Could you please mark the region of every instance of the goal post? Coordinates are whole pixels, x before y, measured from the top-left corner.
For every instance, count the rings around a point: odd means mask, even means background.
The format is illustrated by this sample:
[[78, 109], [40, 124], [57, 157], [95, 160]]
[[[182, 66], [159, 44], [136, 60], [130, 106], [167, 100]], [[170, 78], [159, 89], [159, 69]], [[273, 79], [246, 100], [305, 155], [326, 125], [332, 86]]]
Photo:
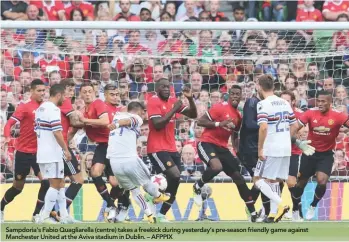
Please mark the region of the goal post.
[[[90, 80], [96, 87], [96, 94], [103, 100], [103, 87], [108, 83], [117, 84], [121, 97], [120, 104], [125, 105], [132, 100], [140, 100], [146, 102], [155, 90], [154, 83], [161, 77], [169, 78], [173, 84], [172, 94], [186, 102], [180, 94], [183, 85], [190, 85], [194, 93], [199, 116], [203, 114], [214, 104], [227, 99], [227, 90], [234, 84], [241, 85], [243, 92], [243, 99], [238, 109], [242, 110], [245, 100], [255, 94], [255, 82], [261, 74], [271, 74], [275, 81], [276, 91], [290, 90], [295, 93], [297, 100], [297, 107], [304, 110], [315, 105], [316, 92], [325, 87], [333, 92], [334, 101], [333, 107], [343, 112], [348, 112], [349, 64], [349, 52], [342, 39], [334, 40], [339, 32], [349, 30], [349, 22], [168, 22], [74, 21], [70, 22], [56, 21], [1, 21], [1, 44], [4, 87], [7, 91], [7, 99], [15, 106], [28, 99], [29, 92], [27, 86], [32, 79], [41, 78], [49, 86], [65, 78], [72, 78], [78, 86], [83, 80]], [[205, 214], [213, 220], [246, 220], [244, 205], [235, 186], [225, 174], [220, 174], [210, 184], [213, 190], [213, 195], [205, 204], [206, 213], [195, 206], [191, 197], [192, 191], [192, 183], [199, 178], [205, 166], [198, 159], [196, 145], [202, 131], [193, 120], [180, 119], [176, 124], [176, 142], [182, 157], [181, 182], [177, 199], [169, 213], [169, 219], [181, 221], [194, 220]], [[346, 157], [349, 153], [349, 140], [346, 136], [348, 131], [342, 130], [336, 150], [334, 172], [324, 197], [318, 206], [315, 220], [349, 221], [349, 170], [343, 168]], [[88, 177], [94, 146], [81, 132], [74, 140], [74, 145], [85, 179], [85, 184], [78, 197], [74, 202], [71, 211], [77, 219], [88, 221], [101, 220], [101, 212], [104, 205], [92, 182]], [[35, 177], [32, 175], [27, 178], [28, 183], [21, 194], [7, 209], [8, 220], [30, 220], [31, 212], [35, 202], [39, 186]], [[12, 183], [13, 141], [7, 155], [6, 184], [1, 184], [2, 195]], [[315, 183], [309, 182], [303, 196], [303, 204], [308, 207], [314, 195]], [[149, 166], [149, 161], [146, 157], [146, 130], [137, 144], [141, 156]], [[76, 90], [74, 107], [78, 110], [83, 110], [84, 105]], [[129, 212], [131, 219], [139, 219], [143, 216], [136, 207]], [[17, 211], [24, 205], [19, 200], [28, 199], [27, 208], [21, 215]], [[291, 205], [291, 200], [288, 190], [285, 185], [283, 199]], [[249, 183], [251, 178], [246, 170], [242, 168], [241, 172]], [[262, 207], [259, 200], [255, 208]]]

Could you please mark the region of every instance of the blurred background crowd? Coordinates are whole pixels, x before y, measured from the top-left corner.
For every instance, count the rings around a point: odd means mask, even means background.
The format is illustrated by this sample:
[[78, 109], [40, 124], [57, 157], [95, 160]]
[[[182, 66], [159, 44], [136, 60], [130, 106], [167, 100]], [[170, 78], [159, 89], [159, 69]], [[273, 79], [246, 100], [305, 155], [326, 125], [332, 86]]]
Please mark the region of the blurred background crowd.
[[[76, 93], [73, 99], [74, 109], [84, 112], [84, 103], [79, 96], [79, 86], [86, 81], [91, 81], [95, 88], [97, 98], [104, 100], [103, 88], [108, 84], [117, 85], [119, 92], [118, 104], [123, 107], [132, 100], [141, 100], [146, 104], [149, 97], [154, 94], [154, 82], [166, 76], [173, 84], [172, 95], [182, 99], [184, 104], [188, 101], [181, 95], [182, 85], [190, 85], [196, 101], [199, 117], [216, 103], [227, 99], [227, 90], [236, 83], [243, 88], [243, 99], [239, 107], [242, 111], [245, 100], [255, 94], [255, 83], [261, 74], [271, 74], [275, 81], [276, 91], [289, 90], [293, 91], [297, 100], [297, 107], [304, 110], [315, 106], [316, 91], [324, 89], [333, 92], [334, 107], [342, 112], [348, 113], [349, 57], [349, 30], [338, 31], [288, 30], [271, 31], [265, 30], [229, 30], [225, 31], [205, 30], [180, 31], [176, 30], [127, 30], [41, 29], [1, 29], [1, 103], [0, 116], [1, 136], [4, 126], [16, 107], [30, 98], [29, 84], [34, 79], [43, 79], [49, 91], [50, 86], [66, 78], [72, 79], [76, 86]], [[1, 5], [1, 21], [68, 21], [95, 21], [99, 21], [210, 22], [232, 22], [285, 21], [308, 22], [328, 21], [336, 22], [349, 20], [349, 1], [343, 0], [316, 1], [312, 0], [286, 1], [221, 1], [217, 0], [197, 1], [192, 0], [180, 1], [152, 0], [145, 1], [135, 0], [86, 1], [78, 0], [2, 0]], [[200, 177], [204, 167], [196, 152], [196, 144], [203, 131], [202, 127], [197, 126], [195, 120], [180, 119], [176, 125], [176, 146], [182, 157], [182, 179]], [[76, 153], [87, 180], [92, 161], [95, 144], [87, 139], [84, 130], [80, 130], [69, 145]], [[349, 176], [349, 141], [348, 130], [343, 128], [338, 136], [333, 173], [340, 176]], [[1, 179], [12, 178], [15, 141], [19, 134], [18, 126], [12, 131], [13, 138], [8, 147], [1, 146]], [[141, 128], [141, 134], [137, 143], [138, 150], [145, 163], [149, 164], [146, 147], [149, 127], [146, 121]], [[247, 173], [242, 166], [242, 173], [248, 177]], [[219, 177], [226, 178], [223, 172]], [[230, 144], [231, 152], [235, 152]]]

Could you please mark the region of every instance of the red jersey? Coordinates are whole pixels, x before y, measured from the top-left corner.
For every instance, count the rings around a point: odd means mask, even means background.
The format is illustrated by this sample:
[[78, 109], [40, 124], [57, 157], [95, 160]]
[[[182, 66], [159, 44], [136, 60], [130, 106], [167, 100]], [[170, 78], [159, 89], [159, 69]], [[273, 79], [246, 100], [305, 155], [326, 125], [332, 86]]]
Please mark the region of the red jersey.
[[120, 111], [122, 108], [123, 107], [118, 107], [111, 104], [105, 102], [107, 109], [108, 114], [110, 123], [111, 123], [115, 115], [115, 113], [120, 112]]
[[300, 117], [299, 121], [304, 127], [307, 123], [309, 127], [309, 134], [308, 139], [311, 140], [311, 144], [317, 152], [323, 152], [331, 150], [335, 148], [336, 142], [336, 138], [342, 125], [349, 127], [349, 123], [348, 116], [343, 113], [330, 109], [326, 114], [322, 114], [317, 107], [312, 109], [308, 110]]
[[[157, 117], [162, 117], [171, 110], [173, 106], [178, 99], [171, 97], [166, 101], [162, 100], [156, 94], [148, 100], [147, 108], [149, 121], [149, 132], [147, 148], [147, 153], [153, 153], [161, 151], [173, 152], [177, 152], [175, 141], [175, 123], [176, 115], [173, 116], [168, 124], [164, 128], [160, 130], [156, 130], [151, 119]], [[183, 106], [179, 109], [178, 113], [180, 113], [188, 107]]]
[[148, 54], [151, 54], [151, 50], [139, 44], [135, 45], [128, 44], [126, 48], [127, 55], [128, 54], [135, 54], [139, 52], [148, 52]]
[[115, 21], [117, 21], [120, 17], [124, 17], [128, 20], [126, 21], [141, 21], [139, 16], [136, 15], [131, 13], [128, 17], [124, 16], [122, 13], [118, 13], [113, 19]]
[[61, 124], [63, 129], [62, 134], [67, 145], [68, 143], [67, 139], [68, 137], [68, 133], [70, 126], [70, 120], [69, 116], [74, 110], [70, 99], [66, 97], [62, 105], [59, 107], [61, 111]]
[[77, 6], [73, 5], [66, 9], [66, 19], [69, 20], [70, 18], [71, 11], [78, 8], [79, 9], [82, 11], [85, 18], [87, 17], [91, 17], [89, 18], [94, 19], [94, 8], [92, 4], [91, 3], [83, 2]]
[[[210, 120], [216, 122], [220, 122], [224, 121], [231, 118], [235, 126], [235, 131], [239, 131], [242, 121], [242, 117], [238, 110], [234, 108], [227, 102], [221, 102], [216, 104], [208, 110], [207, 114]], [[233, 133], [227, 130], [220, 127], [216, 127], [214, 128], [205, 128], [203, 133], [200, 139], [201, 142], [205, 142], [214, 144], [221, 147], [227, 148], [229, 139]]]
[[[299, 148], [296, 144], [292, 144], [292, 148], [291, 153], [293, 155], [300, 155], [302, 154], [302, 150], [300, 149]], [[304, 112], [301, 110], [297, 108], [294, 108], [293, 111], [297, 119], [300, 119], [301, 116]]]
[[[30, 3], [36, 6], [40, 9], [41, 9], [47, 14], [48, 20], [53, 21], [60, 21], [58, 13], [60, 11], [65, 11], [63, 3], [59, 0], [57, 0], [51, 1], [51, 5], [45, 5], [47, 4], [43, 1], [39, 0], [31, 0]], [[68, 20], [71, 18], [67, 18]]]
[[323, 21], [323, 17], [321, 11], [313, 7], [312, 9], [298, 9], [297, 14], [296, 21], [299, 22], [318, 22]]
[[[106, 127], [95, 126], [87, 125], [85, 128], [86, 134], [89, 139], [95, 142], [100, 143], [106, 143], [108, 142], [109, 134], [109, 129]], [[88, 118], [89, 119], [98, 119], [104, 114], [108, 113], [107, 105], [101, 100], [97, 99], [94, 101], [86, 107], [85, 108], [84, 117]], [[108, 118], [109, 120], [109, 115]]]
[[333, 39], [335, 39], [335, 45], [336, 49], [341, 46], [349, 47], [349, 40], [348, 42], [349, 36], [349, 31], [343, 32], [345, 31], [338, 31], [333, 34]]
[[20, 122], [20, 136], [16, 140], [16, 150], [21, 152], [28, 153], [37, 153], [37, 137], [34, 131], [35, 121], [35, 110], [39, 107], [41, 103], [39, 103], [34, 100], [30, 100], [29, 102], [19, 105], [11, 117], [15, 121]]
[[345, 11], [345, 12], [349, 11], [349, 1], [347, 0], [343, 0], [338, 2], [340, 3], [336, 3], [332, 0], [326, 0], [323, 6], [323, 10], [322, 11], [323, 13], [327, 11], [336, 12], [340, 12]]

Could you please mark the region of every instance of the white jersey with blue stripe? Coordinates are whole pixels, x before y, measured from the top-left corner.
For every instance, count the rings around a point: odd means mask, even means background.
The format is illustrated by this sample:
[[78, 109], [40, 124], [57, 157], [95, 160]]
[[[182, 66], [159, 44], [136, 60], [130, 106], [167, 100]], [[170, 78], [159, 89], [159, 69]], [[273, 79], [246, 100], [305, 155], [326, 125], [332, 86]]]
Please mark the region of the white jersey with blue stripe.
[[119, 120], [130, 119], [131, 123], [131, 127], [120, 127], [110, 132], [108, 144], [107, 155], [107, 159], [114, 158], [123, 158], [138, 157], [137, 148], [137, 139], [140, 134], [140, 126], [144, 123], [141, 117], [135, 114], [127, 113], [116, 113], [113, 119], [113, 123], [115, 123]]
[[274, 95], [268, 97], [257, 104], [257, 121], [260, 126], [263, 122], [268, 124], [268, 129], [266, 139], [263, 148], [264, 156], [279, 157], [291, 156], [291, 144], [290, 129], [290, 125], [296, 122], [295, 115], [289, 103], [283, 99]]
[[41, 104], [39, 108], [35, 111], [35, 131], [37, 135], [37, 163], [48, 163], [61, 162], [63, 159], [63, 152], [61, 147], [58, 143], [54, 135], [54, 131], [62, 131], [61, 118], [61, 112], [59, 108], [53, 103], [48, 101]]

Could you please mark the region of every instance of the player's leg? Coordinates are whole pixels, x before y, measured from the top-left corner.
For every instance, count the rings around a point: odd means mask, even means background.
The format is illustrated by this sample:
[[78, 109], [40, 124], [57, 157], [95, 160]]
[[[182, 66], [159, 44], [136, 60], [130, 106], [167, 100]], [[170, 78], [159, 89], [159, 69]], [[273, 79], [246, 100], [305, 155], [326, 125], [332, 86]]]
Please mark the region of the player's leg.
[[[115, 201], [118, 200], [118, 205], [121, 200], [121, 204], [124, 201], [129, 200], [129, 192], [125, 192], [125, 190], [120, 186], [118, 181], [113, 172], [110, 164], [110, 160], [108, 159], [106, 159], [105, 164], [104, 174], [108, 177], [108, 180], [111, 186], [110, 194], [110, 198], [112, 203], [115, 204]], [[130, 202], [126, 202], [127, 204], [127, 206], [124, 203], [123, 206], [126, 207], [128, 207], [129, 203]]]
[[148, 203], [146, 201], [144, 197], [139, 188], [135, 188], [130, 190], [133, 198], [134, 200], [137, 204], [144, 212], [147, 217], [147, 220], [151, 223], [156, 223], [156, 220], [152, 212], [152, 210]]
[[240, 172], [240, 167], [239, 160], [235, 157], [232, 154], [228, 149], [217, 147], [216, 150], [218, 153], [218, 157], [222, 164], [222, 168], [225, 173], [230, 177], [231, 177], [237, 188], [240, 196], [244, 201], [249, 213], [250, 213], [251, 222], [256, 222], [257, 216], [254, 205], [255, 201], [253, 199], [251, 191], [248, 187], [243, 177]]
[[307, 220], [311, 220], [314, 217], [315, 213], [315, 209], [318, 203], [322, 198], [326, 192], [326, 186], [329, 179], [331, 173], [334, 160], [333, 153], [332, 151], [325, 154], [323, 154], [318, 158], [316, 166], [316, 173], [317, 185], [315, 189], [315, 192], [313, 200], [307, 212], [306, 217]]
[[75, 155], [69, 147], [69, 150], [71, 154], [72, 160], [70, 161], [64, 161], [64, 175], [69, 177], [71, 181], [71, 182], [68, 188], [66, 189], [65, 194], [67, 203], [66, 208], [67, 206], [67, 210], [77, 195], [81, 188], [84, 182], [84, 180], [79, 168], [79, 163]]
[[102, 176], [103, 173], [105, 168], [106, 152], [107, 148], [107, 144], [98, 144], [95, 150], [94, 156], [93, 157], [91, 170], [90, 174], [98, 192], [101, 196], [104, 201], [106, 201], [107, 205], [107, 210], [110, 210], [111, 207], [116, 207], [110, 198], [110, 196], [106, 184], [103, 179]]
[[170, 199], [166, 202], [163, 203], [158, 216], [159, 222], [169, 222], [165, 217], [166, 214], [171, 207], [176, 198], [176, 196], [180, 182], [180, 173], [179, 168], [181, 164], [180, 157], [179, 153], [175, 152], [174, 153], [166, 152], [158, 152], [156, 153], [149, 154], [149, 157], [156, 172], [157, 173], [163, 173], [165, 176], [168, 184], [167, 188], [165, 192], [170, 194]]
[[[297, 178], [299, 170], [300, 160], [301, 156], [299, 155], [291, 155], [289, 170], [289, 172], [287, 182], [288, 190], [289, 188], [291, 199], [292, 197], [293, 191], [295, 186], [297, 182]], [[293, 221], [299, 221], [302, 219], [299, 217], [299, 213], [294, 213], [292, 210], [292, 214], [286, 214], [287, 218], [292, 218]]]
[[28, 158], [30, 158], [28, 154], [18, 151], [15, 153], [14, 172], [14, 177], [13, 184], [5, 193], [1, 201], [1, 206], [0, 219], [2, 223], [4, 219], [4, 210], [7, 204], [11, 203], [17, 195], [19, 195], [22, 191], [24, 187], [26, 176], [29, 174], [30, 170], [30, 165], [28, 162]]

